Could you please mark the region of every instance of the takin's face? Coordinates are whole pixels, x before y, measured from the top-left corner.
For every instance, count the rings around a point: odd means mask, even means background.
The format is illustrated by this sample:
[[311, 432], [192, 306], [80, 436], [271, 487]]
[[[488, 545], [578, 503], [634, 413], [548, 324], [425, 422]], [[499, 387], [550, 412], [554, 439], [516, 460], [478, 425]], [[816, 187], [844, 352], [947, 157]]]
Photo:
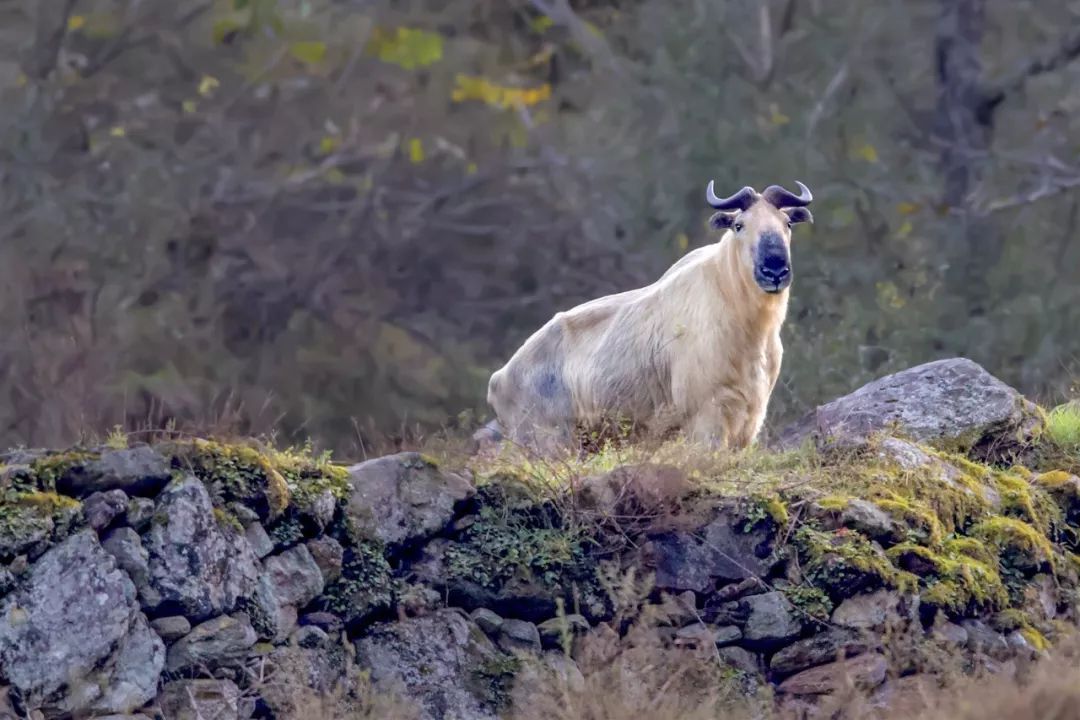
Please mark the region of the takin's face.
[[[792, 225], [813, 220], [810, 212], [804, 207], [776, 207], [785, 203], [775, 192], [759, 195], [752, 191], [748, 198], [735, 196], [728, 201], [734, 201], [735, 208], [715, 213], [710, 220], [710, 226], [719, 229], [730, 229], [733, 240], [737, 245], [741, 269], [763, 292], [770, 294], [779, 294], [790, 286], [792, 279], [792, 268], [790, 246]], [[809, 191], [805, 191], [803, 200], [809, 202]]]

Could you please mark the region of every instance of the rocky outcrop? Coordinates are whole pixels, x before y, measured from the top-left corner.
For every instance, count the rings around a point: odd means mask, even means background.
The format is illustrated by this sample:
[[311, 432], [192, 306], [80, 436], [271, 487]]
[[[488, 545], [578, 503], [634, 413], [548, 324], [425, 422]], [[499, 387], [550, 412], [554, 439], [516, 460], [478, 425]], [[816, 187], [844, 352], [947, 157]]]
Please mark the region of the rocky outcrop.
[[1041, 422], [1037, 409], [1019, 393], [991, 375], [977, 364], [961, 357], [927, 363], [881, 378], [847, 395], [817, 408], [780, 434], [779, 447], [793, 447], [811, 438], [823, 447], [830, 444], [856, 445], [876, 433], [898, 434], [906, 438], [964, 452], [975, 450], [998, 455], [1031, 441]]
[[792, 432], [793, 441], [813, 437], [822, 451], [670, 463], [637, 463], [597, 472], [590, 460], [552, 467], [484, 458], [455, 473], [414, 452], [343, 467], [306, 454], [199, 440], [130, 449], [84, 448], [69, 452], [21, 451], [0, 458], [0, 718], [206, 718], [299, 720], [317, 715], [419, 718], [497, 718], [552, 682], [563, 693], [583, 692], [583, 669], [615, 666], [621, 649], [642, 652], [633, 622], [648, 617], [658, 649], [676, 659], [703, 658], [742, 688], [804, 711], [822, 697], [856, 686], [882, 703], [911, 694], [904, 648], [924, 644], [957, 657], [959, 666], [1002, 671], [1043, 656], [1060, 629], [1078, 623], [1072, 599], [1080, 588], [1070, 538], [1080, 534], [1080, 467], [1047, 465], [1064, 456], [1052, 448], [1028, 447], [1033, 469], [1007, 463], [1012, 451], [1034, 443], [1038, 411], [973, 364], [960, 360], [925, 365], [884, 379], [820, 409]]

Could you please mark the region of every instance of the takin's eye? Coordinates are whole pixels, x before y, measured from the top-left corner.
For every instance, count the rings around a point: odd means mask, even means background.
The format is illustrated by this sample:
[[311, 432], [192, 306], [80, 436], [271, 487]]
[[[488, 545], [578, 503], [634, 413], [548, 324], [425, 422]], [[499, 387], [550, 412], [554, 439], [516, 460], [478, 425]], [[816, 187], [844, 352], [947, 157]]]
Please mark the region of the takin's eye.
[[738, 222], [734, 223], [733, 228], [735, 232], [741, 232], [744, 226], [742, 222]]

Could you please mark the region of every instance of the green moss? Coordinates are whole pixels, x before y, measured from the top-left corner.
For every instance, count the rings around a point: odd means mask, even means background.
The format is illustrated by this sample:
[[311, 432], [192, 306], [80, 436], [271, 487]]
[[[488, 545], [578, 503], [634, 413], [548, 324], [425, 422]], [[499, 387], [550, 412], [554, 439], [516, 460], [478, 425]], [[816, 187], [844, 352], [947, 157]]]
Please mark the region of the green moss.
[[1053, 563], [1054, 552], [1050, 541], [1030, 524], [1014, 518], [999, 516], [987, 519], [971, 528], [970, 536], [978, 538], [997, 547], [1001, 553], [1002, 561], [1021, 568], [1036, 568], [1045, 563]]
[[941, 542], [944, 532], [941, 522], [925, 502], [918, 499], [905, 497], [891, 491], [886, 491], [881, 498], [871, 500], [874, 504], [896, 521], [904, 523], [910, 531], [923, 540], [935, 545]]
[[908, 569], [919, 575], [922, 601], [957, 615], [967, 612], [998, 608], [1007, 604], [1009, 600], [1007, 590], [998, 571], [996, 558], [988, 557], [985, 548], [977, 541], [966, 539], [960, 540], [949, 539], [937, 550], [914, 543], [902, 543], [888, 550], [887, 555], [901, 567]]
[[782, 591], [794, 607], [810, 618], [823, 622], [828, 622], [834, 608], [832, 601], [826, 593], [817, 587], [802, 585], [786, 587]]
[[1057, 446], [1066, 450], [1080, 450], [1080, 401], [1074, 400], [1054, 408], [1048, 414], [1046, 420], [1046, 435]]
[[325, 589], [321, 602], [323, 608], [342, 617], [345, 622], [350, 624], [361, 621], [373, 613], [390, 608], [394, 602], [395, 586], [390, 567], [385, 557], [382, 545], [369, 541], [360, 541], [346, 548], [341, 577]]
[[511, 692], [516, 675], [520, 671], [522, 661], [517, 656], [496, 654], [480, 662], [473, 671], [474, 682], [478, 685], [479, 694], [487, 700], [494, 709], [501, 710], [509, 707], [511, 699]]
[[1044, 534], [1050, 532], [1051, 528], [1062, 520], [1062, 511], [1047, 492], [1040, 486], [1017, 474], [1015, 471], [993, 473], [994, 484], [1001, 497], [1001, 513], [1024, 520], [1031, 524]]
[[81, 449], [75, 449], [64, 452], [53, 453], [37, 459], [30, 463], [29, 470], [21, 476], [16, 484], [17, 489], [35, 491], [54, 492], [60, 479], [72, 469], [86, 464], [101, 457], [97, 453]]
[[217, 523], [221, 528], [230, 530], [239, 533], [243, 533], [243, 527], [239, 520], [232, 514], [216, 506], [213, 510], [214, 516]]
[[817, 586], [833, 597], [850, 595], [864, 588], [881, 586], [908, 589], [916, 586], [917, 580], [911, 573], [897, 569], [880, 549], [865, 537], [851, 531], [824, 532], [804, 525], [796, 532], [795, 543], [800, 555], [801, 565], [806, 576]]
[[0, 557], [13, 557], [41, 542], [66, 536], [78, 519], [81, 505], [78, 501], [52, 492], [21, 492], [9, 491], [0, 498]]

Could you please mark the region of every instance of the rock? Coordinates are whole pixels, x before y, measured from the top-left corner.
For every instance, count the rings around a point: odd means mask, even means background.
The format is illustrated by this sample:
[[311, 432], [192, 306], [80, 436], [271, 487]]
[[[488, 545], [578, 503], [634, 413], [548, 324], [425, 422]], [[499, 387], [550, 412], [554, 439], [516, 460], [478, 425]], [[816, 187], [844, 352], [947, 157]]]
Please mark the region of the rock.
[[280, 554], [266, 558], [264, 562], [264, 568], [269, 577], [276, 596], [281, 603], [301, 607], [305, 605], [324, 591], [324, 581], [322, 572], [305, 545], [298, 545]]
[[361, 667], [369, 668], [375, 688], [387, 690], [401, 689], [421, 707], [423, 720], [447, 719], [495, 720], [494, 703], [487, 693], [475, 691], [479, 680], [492, 681], [494, 676], [501, 676], [505, 659], [477, 626], [458, 610], [446, 609], [429, 615], [374, 626], [356, 644], [358, 661]]
[[742, 644], [749, 648], [757, 650], [766, 650], [779, 647], [796, 638], [801, 632], [802, 626], [791, 603], [782, 592], [775, 591], [758, 595], [752, 595], [720, 606], [715, 614], [718, 622], [725, 624], [742, 624], [743, 640]]
[[282, 642], [297, 624], [298, 612], [294, 606], [284, 604], [278, 596], [270, 574], [264, 572], [258, 579], [255, 590], [249, 598], [242, 599], [238, 604], [238, 610], [247, 614], [259, 639], [274, 642]]
[[349, 468], [351, 492], [345, 511], [363, 538], [390, 544], [400, 544], [424, 539], [442, 530], [453, 518], [455, 505], [475, 495], [475, 489], [461, 476], [441, 470], [417, 453], [402, 453], [364, 462]]
[[[357, 717], [355, 706], [350, 713], [348, 693], [353, 690], [352, 677], [357, 670], [348, 656], [346, 645], [308, 634], [298, 638], [298, 643], [276, 648], [265, 658], [264, 673], [272, 680], [260, 687], [261, 700], [269, 711], [265, 716], [283, 720], [307, 720]], [[361, 709], [358, 717], [382, 718], [411, 717], [406, 714], [398, 716], [389, 712], [381, 713], [379, 707]], [[313, 626], [305, 626], [308, 632], [322, 632]], [[335, 701], [340, 698], [342, 702], [339, 707]]]
[[532, 653], [539, 653], [541, 649], [541, 640], [537, 627], [531, 622], [513, 619], [505, 619], [501, 625], [498, 640], [498, 646], [504, 651], [511, 654], [520, 651]]
[[[121, 714], [99, 715], [94, 717], [94, 720], [152, 720], [149, 717], [140, 713], [138, 714]], [[2, 714], [0, 714], [0, 720], [6, 720]]]
[[241, 666], [246, 659], [250, 648], [256, 643], [257, 637], [247, 617], [243, 615], [233, 616], [222, 615], [195, 626], [189, 634], [178, 640], [169, 648], [166, 659], [166, 668], [171, 674], [186, 671], [213, 671], [219, 668]]
[[996, 489], [990, 486], [976, 483], [970, 478], [964, 478], [962, 472], [956, 467], [935, 456], [929, 454], [914, 443], [894, 437], [884, 437], [873, 448], [878, 458], [891, 462], [899, 469], [907, 471], [919, 470], [929, 479], [934, 480], [955, 490], [976, 495], [994, 509], [999, 508], [1001, 503], [1000, 495]]
[[326, 632], [315, 626], [308, 625], [300, 627], [291, 634], [290, 641], [298, 647], [310, 649], [324, 646], [329, 641], [329, 637]]
[[542, 647], [549, 649], [559, 649], [563, 647], [564, 638], [568, 633], [571, 640], [578, 638], [589, 632], [590, 626], [587, 620], [579, 614], [569, 614], [561, 617], [556, 617], [539, 624], [537, 629], [540, 635]]
[[337, 633], [344, 629], [344, 624], [342, 620], [332, 613], [326, 612], [312, 612], [304, 615], [298, 619], [301, 626], [311, 626], [318, 627], [326, 632], [330, 634]]
[[1051, 575], [1039, 574], [1032, 578], [1030, 582], [1024, 587], [1024, 606], [1034, 618], [1045, 621], [1054, 620], [1057, 616], [1057, 612], [1059, 593], [1056, 582]]
[[82, 498], [93, 493], [119, 489], [130, 495], [153, 497], [170, 481], [170, 468], [166, 458], [152, 448], [144, 446], [134, 448], [103, 451], [99, 458], [72, 467], [57, 480], [57, 490], [63, 494]]
[[879, 540], [892, 539], [896, 538], [897, 530], [896, 525], [890, 516], [871, 502], [857, 498], [852, 498], [840, 514], [840, 522], [845, 526], [860, 532], [873, 539]]
[[15, 575], [7, 568], [0, 567], [0, 599], [15, 587], [17, 581]]
[[344, 551], [340, 543], [328, 536], [324, 536], [308, 541], [306, 545], [311, 555], [322, 574], [326, 584], [332, 583], [341, 577], [344, 555]]
[[845, 687], [850, 683], [862, 690], [870, 690], [877, 687], [885, 680], [888, 664], [883, 656], [876, 654], [864, 654], [851, 659], [834, 662], [805, 670], [786, 679], [777, 688], [777, 692], [794, 695], [816, 695], [829, 694]]
[[231, 680], [180, 680], [166, 684], [163, 688], [158, 700], [162, 715], [169, 720], [239, 720], [239, 704], [241, 693], [239, 689]]
[[274, 544], [261, 523], [256, 521], [247, 525], [244, 532], [246, 538], [256, 557], [261, 560], [274, 551]]
[[834, 624], [844, 627], [865, 630], [882, 628], [887, 624], [897, 623], [904, 617], [912, 617], [913, 613], [905, 607], [899, 594], [895, 591], [881, 589], [870, 593], [858, 595], [845, 599], [834, 611], [831, 619]]
[[320, 531], [332, 522], [337, 506], [337, 500], [332, 491], [328, 489], [318, 494], [312, 501], [310, 507], [307, 509], [310, 516], [316, 523]]
[[582, 693], [585, 688], [585, 680], [579, 668], [573, 660], [558, 652], [547, 652], [535, 657], [523, 656], [519, 669], [514, 677], [511, 695], [512, 706], [516, 709], [534, 707], [537, 697], [549, 697], [554, 687], [572, 694]]
[[771, 672], [777, 676], [785, 676], [808, 668], [849, 658], [876, 648], [879, 644], [876, 638], [872, 638], [852, 630], [843, 628], [830, 628], [780, 649], [772, 656], [769, 667]]
[[150, 624], [151, 627], [164, 641], [169, 642], [180, 638], [188, 634], [191, 630], [190, 622], [184, 616], [170, 616], [153, 620]]
[[128, 505], [125, 512], [125, 523], [141, 533], [148, 527], [153, 516], [155, 506], [152, 499], [139, 497], [133, 497], [128, 500]]
[[151, 632], [137, 604], [135, 586], [101, 545], [93, 531], [84, 530], [46, 552], [31, 570], [27, 583], [0, 603], [0, 666], [7, 681], [25, 697], [50, 698], [48, 704], [70, 714], [92, 710], [99, 713], [128, 712], [151, 699], [163, 664], [164, 648], [159, 638]]
[[1022, 632], [1018, 630], [1010, 633], [1006, 636], [1006, 642], [1014, 656], [1027, 659], [1034, 659], [1039, 656], [1047, 653], [1043, 650], [1035, 647]]
[[126, 512], [128, 505], [128, 496], [121, 490], [117, 489], [103, 492], [97, 492], [92, 494], [83, 501], [83, 512], [87, 522], [93, 529], [100, 531], [107, 527], [118, 517]]
[[922, 673], [903, 677], [889, 679], [871, 696], [871, 706], [888, 711], [888, 716], [896, 718], [909, 717], [921, 717], [931, 706], [933, 699], [939, 692], [939, 684], [932, 678]]
[[779, 443], [781, 447], [794, 448], [811, 437], [820, 445], [835, 444], [849, 446], [861, 444], [872, 435], [897, 427], [902, 435], [919, 442], [926, 442], [963, 452], [996, 444], [995, 452], [1030, 441], [1041, 422], [1036, 408], [1019, 393], [992, 376], [976, 363], [964, 358], [953, 358], [923, 364], [876, 380], [848, 395], [818, 407], [781, 433]]
[[592, 513], [601, 517], [620, 517], [663, 513], [677, 497], [681, 497], [690, 485], [689, 477], [685, 471], [673, 465], [650, 463], [622, 465], [603, 475], [590, 476], [583, 480], [576, 499], [578, 510]]
[[742, 633], [737, 626], [729, 626], [713, 627], [699, 622], [679, 629], [675, 634], [676, 645], [687, 644], [711, 650], [717, 647], [721, 647], [735, 643], [742, 638]]
[[954, 623], [948, 622], [944, 622], [939, 625], [935, 626], [932, 632], [933, 636], [939, 639], [948, 645], [959, 647], [963, 647], [967, 645], [968, 641], [968, 633], [966, 629]]
[[237, 532], [217, 522], [208, 492], [201, 482], [191, 475], [167, 487], [158, 498], [155, 520], [145, 538], [145, 545], [149, 553], [150, 583], [160, 598], [153, 609], [157, 615], [182, 614], [195, 622], [233, 610], [239, 600], [253, 593], [258, 578], [257, 561], [247, 541]]
[[995, 660], [1008, 660], [1012, 654], [1011, 650], [1004, 636], [994, 631], [981, 621], [972, 619], [962, 620], [960, 625], [967, 633], [967, 648], [973, 652], [985, 655]]
[[151, 629], [144, 615], [138, 613], [129, 631], [111, 660], [104, 669], [94, 674], [97, 686], [105, 688], [103, 696], [93, 702], [91, 709], [100, 712], [131, 712], [142, 706], [156, 695], [158, 682], [165, 660], [166, 651], [162, 639]]
[[743, 648], [742, 647], [721, 647], [718, 652], [722, 660], [731, 666], [749, 675], [755, 675], [760, 672], [757, 655]]
[[504, 621], [502, 617], [492, 611], [485, 608], [478, 608], [470, 614], [471, 618], [484, 633], [490, 637], [497, 637], [500, 629]]
[[0, 508], [3, 512], [0, 522], [0, 561], [26, 555], [31, 560], [36, 560], [50, 547], [53, 541], [63, 539], [76, 524], [80, 515], [80, 502], [49, 493], [5, 493], [0, 500]]
[[768, 528], [758, 527], [748, 532], [737, 526], [743, 521], [733, 511], [724, 511], [697, 532], [671, 532], [651, 537], [643, 548], [642, 567], [655, 572], [655, 586], [660, 590], [671, 592], [693, 591], [703, 593], [712, 590], [717, 582], [728, 583], [753, 578], [765, 578], [774, 563], [771, 554], [770, 534]]
[[117, 565], [126, 572], [134, 584], [142, 602], [152, 606], [157, 604], [159, 599], [151, 587], [149, 579], [149, 554], [143, 546], [139, 535], [132, 529], [128, 527], [121, 527], [111, 532], [102, 543], [103, 548], [116, 559]]
[[432, 588], [420, 583], [402, 583], [398, 595], [398, 606], [401, 611], [411, 615], [423, 614], [443, 606], [441, 593]]

